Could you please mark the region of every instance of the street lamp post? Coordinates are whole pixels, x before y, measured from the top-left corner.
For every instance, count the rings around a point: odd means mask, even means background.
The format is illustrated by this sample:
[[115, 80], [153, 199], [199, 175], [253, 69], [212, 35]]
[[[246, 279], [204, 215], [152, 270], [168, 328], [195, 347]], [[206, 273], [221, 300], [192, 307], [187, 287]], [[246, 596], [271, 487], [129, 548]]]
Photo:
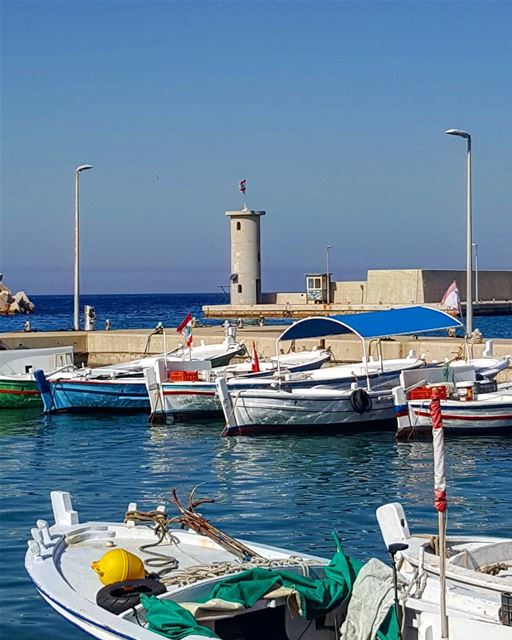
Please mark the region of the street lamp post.
[[330, 304], [330, 285], [329, 264], [329, 250], [334, 247], [332, 246], [334, 245], [327, 245], [326, 248], [326, 266], [327, 288], [327, 304]]
[[79, 165], [75, 171], [75, 205], [74, 228], [74, 330], [79, 332], [80, 328], [79, 290], [79, 192], [80, 172], [94, 168], [90, 165]]
[[466, 332], [469, 337], [473, 329], [473, 309], [472, 304], [473, 300], [472, 291], [472, 197], [471, 154], [471, 135], [464, 131], [456, 129], [450, 129], [445, 131], [446, 134], [461, 137], [467, 140], [467, 172], [466, 197], [467, 218], [466, 222], [467, 226], [466, 245]]
[[477, 302], [478, 304], [479, 298], [479, 281], [478, 264], [478, 247], [477, 243], [471, 243], [474, 248], [474, 256], [475, 278], [475, 302]]

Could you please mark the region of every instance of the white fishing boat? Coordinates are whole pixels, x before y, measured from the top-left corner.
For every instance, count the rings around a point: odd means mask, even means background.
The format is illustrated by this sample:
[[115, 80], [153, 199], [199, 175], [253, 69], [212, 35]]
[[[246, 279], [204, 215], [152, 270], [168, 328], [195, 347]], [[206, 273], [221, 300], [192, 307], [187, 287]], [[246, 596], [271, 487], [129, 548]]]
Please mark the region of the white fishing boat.
[[[512, 634], [512, 538], [473, 536], [446, 536], [445, 585], [444, 591], [449, 639], [511, 640]], [[386, 546], [394, 552], [399, 578], [400, 589], [399, 600], [405, 614], [403, 621], [404, 639], [417, 632], [419, 640], [442, 639], [440, 611], [441, 592], [439, 542], [437, 535], [411, 535], [403, 508], [398, 502], [379, 507], [377, 517]]]
[[[365, 623], [376, 630], [384, 625], [392, 626], [394, 611], [390, 568], [376, 559], [366, 564], [345, 556], [336, 535], [336, 552], [330, 562], [322, 557], [296, 553], [272, 546], [234, 539], [215, 527], [196, 512], [197, 501], [184, 508], [175, 494], [173, 499], [179, 510], [179, 517], [168, 517], [163, 506], [151, 512], [139, 512], [135, 503], [129, 505], [124, 522], [80, 522], [67, 492], [51, 492], [55, 524], [49, 527], [46, 521], [38, 520], [28, 543], [25, 566], [38, 592], [55, 611], [93, 637], [102, 639], [149, 640], [163, 637], [198, 640], [205, 636], [226, 639], [278, 638], [282, 640], [336, 640], [341, 622], [360, 624], [360, 612], [353, 615], [347, 606], [351, 593], [357, 595], [364, 579], [373, 578], [376, 597], [366, 599]], [[383, 640], [396, 640], [396, 634], [385, 629], [379, 637]]]
[[[335, 535], [336, 551], [331, 560], [249, 541], [234, 539], [211, 524], [195, 510], [201, 500], [184, 507], [175, 494], [173, 499], [179, 510], [178, 516], [168, 516], [164, 505], [151, 512], [139, 511], [135, 502], [129, 505], [123, 522], [80, 522], [68, 493], [55, 491], [51, 495], [55, 523], [51, 527], [45, 520], [37, 520], [29, 541], [24, 565], [40, 595], [59, 614], [91, 636], [103, 640], [149, 640], [163, 637], [185, 640], [200, 640], [205, 637], [245, 640], [261, 638], [328, 640], [363, 638], [399, 640], [397, 619], [403, 620], [402, 640], [440, 640], [437, 564], [426, 537], [411, 536], [400, 505], [385, 505], [378, 516], [385, 540], [403, 540], [408, 549], [399, 553], [398, 608], [395, 603], [392, 568], [373, 558], [365, 564], [344, 554]], [[489, 559], [501, 564], [509, 555], [511, 541], [488, 538], [449, 538], [449, 547], [454, 553], [448, 575], [456, 576], [447, 589], [447, 613], [451, 640], [487, 639], [504, 640], [510, 639], [512, 616], [505, 589], [509, 589], [510, 577], [495, 577], [479, 571]]]
[[183, 362], [190, 361], [201, 362], [210, 361], [212, 368], [226, 366], [236, 357], [243, 357], [246, 353], [246, 348], [243, 342], [236, 339], [236, 326], [226, 325], [224, 340], [220, 343], [206, 345], [203, 339], [198, 346], [181, 344], [175, 349], [168, 352], [165, 348], [165, 332], [164, 335], [164, 353], [154, 356], [145, 357], [113, 365], [85, 370], [82, 375], [86, 375], [92, 378], [100, 378], [124, 376], [137, 376], [142, 377], [144, 368], [151, 367], [159, 358], [164, 358], [169, 362]]
[[352, 427], [358, 425], [372, 425], [379, 422], [390, 421], [394, 418], [393, 397], [391, 391], [373, 391], [355, 386], [352, 390], [340, 390], [316, 388], [306, 389], [286, 388], [286, 383], [282, 384], [276, 389], [249, 389], [229, 390], [225, 380], [221, 378], [217, 383], [218, 393], [222, 406], [226, 423], [223, 433], [224, 436], [245, 435], [256, 433], [270, 433], [305, 430], [321, 433], [334, 428]]
[[[380, 340], [391, 335], [408, 335], [461, 326], [460, 322], [444, 312], [424, 307], [412, 307], [386, 311], [352, 315], [310, 318], [296, 322], [283, 332], [279, 339], [295, 340], [344, 334], [352, 332], [361, 337], [363, 352], [363, 376], [343, 380], [339, 389], [332, 389], [317, 379], [307, 388], [300, 388], [291, 379], [277, 380], [274, 388], [258, 389], [230, 389], [225, 380], [217, 380], [217, 387], [225, 418], [226, 425], [224, 435], [248, 434], [252, 432], [302, 430], [310, 426], [314, 432], [322, 433], [322, 427], [338, 425], [344, 429], [349, 425], [375, 424], [379, 422], [391, 421], [393, 417], [393, 396], [388, 384], [399, 377], [401, 369], [386, 370], [382, 354], [376, 374], [371, 376], [371, 366], [367, 357], [367, 340]], [[420, 363], [410, 366], [415, 371]]]
[[252, 361], [240, 363], [214, 369], [201, 363], [197, 366], [187, 364], [186, 368], [177, 367], [175, 363], [167, 361], [163, 358], [158, 359], [152, 367], [145, 368], [144, 372], [151, 408], [150, 422], [165, 421], [167, 416], [177, 417], [204, 416], [223, 412], [216, 392], [216, 380], [220, 377], [226, 377], [231, 388], [267, 387], [278, 375], [295, 373], [298, 380], [303, 380], [310, 376], [314, 376], [319, 368], [331, 358], [330, 350], [314, 349], [279, 356], [266, 361], [258, 361], [257, 371], [252, 371], [254, 367]]
[[430, 430], [432, 426], [430, 403], [434, 390], [439, 394], [442, 420], [445, 428], [453, 432], [499, 431], [512, 428], [512, 382], [498, 384], [493, 380], [478, 379], [474, 366], [458, 366], [454, 368], [422, 368], [421, 373], [405, 370], [400, 376], [400, 384], [393, 391], [398, 428], [396, 436], [400, 438], [409, 437], [415, 432]]

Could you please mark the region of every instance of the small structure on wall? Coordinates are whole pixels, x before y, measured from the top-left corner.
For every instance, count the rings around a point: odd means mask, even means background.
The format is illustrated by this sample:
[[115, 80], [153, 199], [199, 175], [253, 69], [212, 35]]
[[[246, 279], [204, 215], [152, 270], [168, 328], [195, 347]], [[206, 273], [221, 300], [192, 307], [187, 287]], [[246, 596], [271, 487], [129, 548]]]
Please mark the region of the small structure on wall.
[[306, 283], [306, 301], [314, 303], [323, 304], [329, 303], [329, 298], [330, 274], [324, 273], [310, 273], [305, 275]]

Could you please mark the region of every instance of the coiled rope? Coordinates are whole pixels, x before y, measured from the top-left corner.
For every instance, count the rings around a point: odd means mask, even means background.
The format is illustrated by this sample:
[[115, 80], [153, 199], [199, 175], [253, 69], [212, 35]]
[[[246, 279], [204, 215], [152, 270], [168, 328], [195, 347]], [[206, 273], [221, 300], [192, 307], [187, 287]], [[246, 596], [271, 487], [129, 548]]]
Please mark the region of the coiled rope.
[[293, 566], [301, 567], [303, 576], [309, 576], [309, 568], [321, 564], [318, 560], [305, 559], [298, 556], [291, 556], [286, 558], [270, 559], [256, 557], [245, 562], [233, 562], [225, 561], [191, 566], [185, 569], [173, 571], [172, 575], [164, 577], [162, 581], [165, 585], [182, 586], [187, 586], [203, 580], [221, 577], [225, 575], [234, 574], [254, 568], [277, 568]]

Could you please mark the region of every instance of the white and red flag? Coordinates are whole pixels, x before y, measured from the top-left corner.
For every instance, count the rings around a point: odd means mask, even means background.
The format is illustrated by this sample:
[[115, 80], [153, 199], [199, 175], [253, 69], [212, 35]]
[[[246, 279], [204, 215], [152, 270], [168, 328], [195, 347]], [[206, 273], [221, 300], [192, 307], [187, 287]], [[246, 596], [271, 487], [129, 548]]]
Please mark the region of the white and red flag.
[[245, 195], [246, 189], [246, 179], [241, 179], [239, 183], [239, 191], [244, 195]]
[[193, 341], [192, 330], [193, 318], [190, 312], [189, 312], [181, 324], [177, 327], [176, 331], [182, 334], [185, 338], [185, 343], [187, 347], [191, 346]]
[[460, 294], [457, 285], [456, 281], [454, 280], [447, 289], [444, 294], [441, 300], [441, 304], [450, 309], [454, 310], [460, 314]]
[[251, 371], [254, 373], [260, 372], [260, 369], [259, 360], [255, 345], [255, 343], [253, 340], [253, 349], [251, 363]]

